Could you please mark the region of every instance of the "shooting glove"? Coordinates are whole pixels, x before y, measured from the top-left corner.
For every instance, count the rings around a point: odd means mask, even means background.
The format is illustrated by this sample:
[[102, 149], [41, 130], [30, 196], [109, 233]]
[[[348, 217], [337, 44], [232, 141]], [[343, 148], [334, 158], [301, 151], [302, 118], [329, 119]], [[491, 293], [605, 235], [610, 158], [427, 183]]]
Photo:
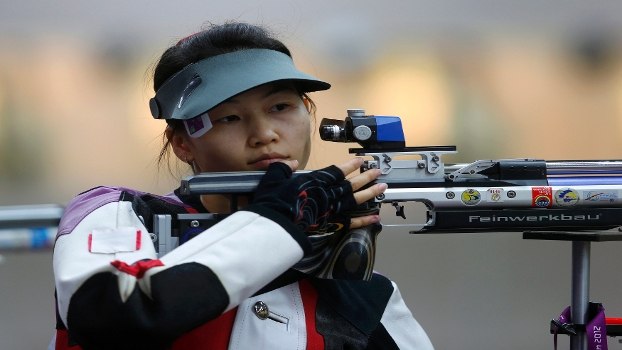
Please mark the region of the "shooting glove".
[[301, 174], [292, 179], [292, 170], [288, 165], [280, 162], [270, 164], [266, 173], [262, 178], [256, 190], [252, 204], [260, 205], [276, 211], [288, 218], [301, 230], [310, 234], [326, 231], [333, 231], [339, 229], [347, 229], [350, 221], [347, 212], [357, 209], [357, 205], [350, 182], [346, 180], [342, 171], [335, 165], [306, 174]]

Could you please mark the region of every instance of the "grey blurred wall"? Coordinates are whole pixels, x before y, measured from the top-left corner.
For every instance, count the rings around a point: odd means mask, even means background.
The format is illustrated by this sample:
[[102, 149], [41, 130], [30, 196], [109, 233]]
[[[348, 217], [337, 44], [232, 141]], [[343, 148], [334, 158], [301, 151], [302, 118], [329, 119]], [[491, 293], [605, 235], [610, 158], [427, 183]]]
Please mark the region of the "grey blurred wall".
[[[622, 142], [622, 2], [616, 1], [426, 1], [197, 1], [171, 2], [153, 1], [52, 2], [32, 1], [0, 1], [0, 205], [55, 203], [66, 204], [75, 194], [96, 185], [120, 185], [160, 194], [171, 190], [179, 182], [164, 169], [158, 170], [154, 160], [164, 125], [150, 118], [147, 103], [152, 94], [146, 72], [159, 53], [178, 39], [196, 31], [206, 21], [219, 23], [231, 19], [267, 24], [291, 47], [298, 66], [334, 84], [330, 91], [312, 95], [319, 108], [317, 117], [343, 118], [346, 108], [366, 108], [370, 113], [402, 116], [409, 145], [456, 144], [460, 152], [446, 161], [465, 162], [487, 158], [531, 157], [549, 159], [619, 159]], [[544, 349], [553, 346], [547, 323], [570, 303], [570, 243], [525, 241], [519, 233], [424, 235], [408, 235], [405, 230], [386, 228], [379, 238], [376, 269], [396, 281], [409, 306], [438, 349]], [[38, 252], [0, 252], [5, 258], [0, 267], [0, 349], [45, 349], [54, 329], [53, 281], [50, 250]], [[608, 316], [622, 316], [622, 280], [617, 272], [620, 243], [593, 243], [591, 299], [604, 304]], [[316, 137], [310, 168], [315, 168], [348, 160], [347, 145], [321, 143]], [[615, 338], [609, 340], [610, 349], [622, 348]], [[173, 171], [180, 178], [185, 169], [173, 164]], [[562, 336], [560, 348], [567, 348], [567, 339]]]

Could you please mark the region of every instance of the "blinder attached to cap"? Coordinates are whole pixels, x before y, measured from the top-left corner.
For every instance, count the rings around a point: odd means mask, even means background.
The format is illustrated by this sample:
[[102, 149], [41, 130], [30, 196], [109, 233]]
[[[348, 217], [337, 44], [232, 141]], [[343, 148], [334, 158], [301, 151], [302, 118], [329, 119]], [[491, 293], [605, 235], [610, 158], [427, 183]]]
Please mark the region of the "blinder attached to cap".
[[[300, 91], [308, 92], [330, 89], [330, 84], [299, 71], [294, 65], [293, 60], [287, 55], [277, 51], [265, 49], [250, 49], [228, 53], [207, 58], [187, 66], [167, 80], [158, 90], [149, 103], [152, 116], [157, 119], [177, 119], [187, 121], [186, 127], [191, 136], [203, 134], [212, 127], [206, 112], [222, 102], [240, 93], [264, 84], [280, 81], [293, 81]], [[191, 135], [190, 130], [195, 130]]]

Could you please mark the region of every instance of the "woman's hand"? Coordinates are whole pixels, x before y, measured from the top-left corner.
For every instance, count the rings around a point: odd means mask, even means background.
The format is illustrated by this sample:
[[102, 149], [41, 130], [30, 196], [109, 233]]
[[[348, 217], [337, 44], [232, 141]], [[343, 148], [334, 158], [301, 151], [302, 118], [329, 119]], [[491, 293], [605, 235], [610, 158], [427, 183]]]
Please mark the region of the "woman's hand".
[[255, 193], [253, 204], [259, 204], [277, 211], [289, 218], [303, 231], [320, 232], [325, 229], [329, 229], [329, 225], [338, 223], [344, 224], [350, 228], [356, 228], [380, 221], [379, 215], [371, 215], [353, 218], [349, 218], [348, 212], [356, 210], [358, 205], [382, 193], [387, 188], [386, 184], [376, 184], [363, 190], [360, 189], [377, 178], [380, 174], [379, 170], [373, 169], [354, 176], [347, 181], [344, 177], [359, 169], [363, 159], [355, 158], [337, 167], [332, 166], [306, 174], [302, 174], [292, 179], [291, 175], [298, 165], [297, 161], [287, 161], [272, 164], [262, 179]]
[[[376, 179], [381, 175], [381, 171], [378, 169], [371, 169], [351, 177], [349, 180], [351, 184], [355, 199], [357, 204], [363, 203], [383, 193], [387, 188], [387, 184], [383, 183], [378, 183], [363, 190], [358, 190]], [[350, 228], [356, 228], [369, 225], [380, 221], [380, 215], [368, 215], [366, 216], [351, 218]], [[355, 171], [358, 171], [363, 162], [363, 158], [355, 158], [339, 166], [343, 173], [347, 176]]]

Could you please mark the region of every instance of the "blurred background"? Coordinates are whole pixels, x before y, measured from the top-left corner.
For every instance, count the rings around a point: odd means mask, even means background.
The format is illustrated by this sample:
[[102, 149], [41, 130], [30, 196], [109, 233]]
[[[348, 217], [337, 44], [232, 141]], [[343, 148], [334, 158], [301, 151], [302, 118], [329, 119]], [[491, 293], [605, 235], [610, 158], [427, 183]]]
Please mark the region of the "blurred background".
[[[173, 190], [187, 169], [173, 162], [173, 174], [155, 163], [165, 122], [152, 120], [147, 104], [152, 95], [150, 71], [160, 53], [181, 38], [197, 31], [205, 22], [244, 21], [269, 26], [290, 48], [299, 68], [334, 85], [328, 92], [311, 94], [318, 107], [317, 118], [344, 118], [348, 108], [365, 108], [369, 114], [401, 116], [409, 146], [458, 145], [459, 154], [445, 158], [446, 162], [470, 162], [477, 159], [523, 157], [548, 159], [622, 159], [622, 1], [540, 0], [354, 1], [244, 0], [180, 1], [16, 1], [0, 0], [0, 205], [55, 203], [65, 205], [75, 195], [96, 185], [117, 185], [160, 194]], [[521, 233], [410, 235], [404, 230], [389, 228], [379, 236], [376, 269], [396, 281], [405, 300], [438, 349], [544, 349], [553, 347], [547, 324], [570, 304], [570, 242], [523, 241]], [[54, 332], [54, 291], [51, 248], [34, 251], [0, 251], [0, 349], [45, 349]], [[620, 242], [592, 244], [591, 299], [605, 304], [607, 316], [622, 317], [622, 277], [619, 273]], [[309, 169], [349, 160], [348, 145], [323, 143], [317, 136]], [[622, 349], [617, 339], [609, 338], [609, 348]], [[568, 340], [562, 335], [560, 348], [567, 348]]]

